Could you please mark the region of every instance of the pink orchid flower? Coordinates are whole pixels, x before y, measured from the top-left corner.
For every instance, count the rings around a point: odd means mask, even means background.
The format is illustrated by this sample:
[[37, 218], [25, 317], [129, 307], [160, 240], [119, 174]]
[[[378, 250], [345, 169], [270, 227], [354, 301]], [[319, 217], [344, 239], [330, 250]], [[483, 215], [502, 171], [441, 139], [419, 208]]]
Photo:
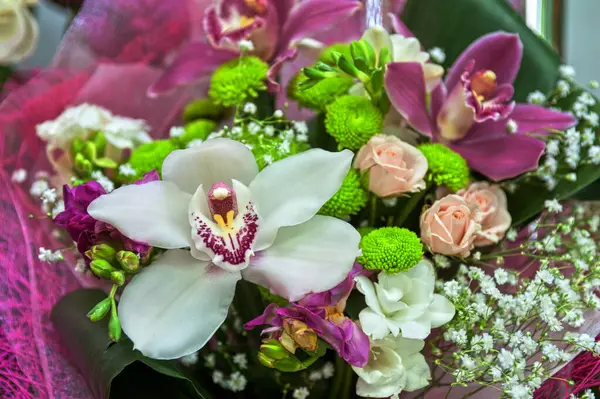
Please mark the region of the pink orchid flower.
[[537, 168], [539, 160], [545, 149], [545, 142], [526, 133], [545, 134], [547, 129], [567, 129], [577, 123], [570, 113], [557, 112], [537, 105], [515, 103], [512, 98], [514, 92], [513, 83], [518, 73], [522, 57], [522, 43], [516, 34], [497, 32], [482, 37], [465, 50], [450, 69], [444, 81], [432, 91], [429, 109], [426, 102], [426, 90], [421, 63], [389, 63], [385, 78], [385, 86], [391, 102], [398, 112], [418, 131], [430, 137], [436, 142], [442, 142], [463, 156], [471, 168], [495, 181], [511, 178]]
[[248, 52], [270, 63], [269, 75], [269, 88], [274, 91], [280, 87], [275, 79], [283, 63], [294, 58], [298, 52], [298, 45], [300, 41], [333, 25], [342, 18], [350, 16], [362, 7], [361, 1], [347, 0], [216, 0], [204, 10], [203, 27], [208, 41], [192, 41], [183, 47], [167, 71], [149, 90], [149, 95], [154, 96], [172, 89], [177, 86], [195, 82], [208, 75], [221, 64], [240, 55], [240, 41], [251, 41], [253, 49]]

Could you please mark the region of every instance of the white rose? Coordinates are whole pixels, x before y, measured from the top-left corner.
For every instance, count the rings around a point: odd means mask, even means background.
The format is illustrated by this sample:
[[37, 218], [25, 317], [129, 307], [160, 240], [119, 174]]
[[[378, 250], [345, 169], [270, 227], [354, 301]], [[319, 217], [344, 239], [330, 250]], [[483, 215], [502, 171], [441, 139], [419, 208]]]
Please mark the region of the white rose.
[[424, 357], [420, 352], [424, 346], [424, 341], [399, 337], [389, 336], [383, 339], [371, 341], [371, 351], [368, 363], [364, 368], [352, 367], [359, 377], [356, 388], [358, 396], [379, 398], [392, 396], [398, 394], [402, 391], [413, 391], [427, 386], [431, 377], [429, 368]]
[[401, 331], [403, 338], [424, 339], [429, 335], [432, 328], [436, 328], [448, 322], [454, 317], [455, 309], [452, 303], [446, 298], [438, 294], [434, 294], [435, 274], [434, 269], [430, 261], [424, 259], [406, 272], [391, 274], [381, 272], [378, 276], [378, 283], [373, 283], [368, 277], [362, 276], [356, 278], [357, 288], [365, 297], [367, 307], [360, 312], [359, 318], [363, 331], [373, 339], [381, 339], [390, 334], [397, 337]]
[[26, 0], [0, 0], [0, 64], [14, 64], [29, 56], [35, 49], [38, 40], [39, 32], [38, 24], [27, 7]]

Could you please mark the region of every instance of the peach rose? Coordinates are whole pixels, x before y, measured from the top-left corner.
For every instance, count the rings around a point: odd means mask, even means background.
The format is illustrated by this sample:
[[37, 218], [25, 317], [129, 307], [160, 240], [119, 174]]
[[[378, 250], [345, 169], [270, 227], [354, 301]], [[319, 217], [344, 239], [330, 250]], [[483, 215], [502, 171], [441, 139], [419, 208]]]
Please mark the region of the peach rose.
[[428, 169], [428, 164], [424, 155], [415, 147], [394, 136], [386, 135], [375, 135], [361, 148], [356, 157], [354, 167], [358, 169], [363, 173], [369, 172], [369, 190], [381, 197], [399, 196], [404, 193], [422, 191], [426, 186], [424, 177]]
[[422, 213], [420, 222], [421, 238], [422, 242], [428, 246], [432, 252], [447, 255], [455, 255], [463, 257], [469, 256], [470, 251], [473, 247], [477, 234], [481, 229], [480, 216], [477, 206], [466, 201], [463, 197], [456, 195], [449, 195], [437, 201]]
[[499, 242], [504, 236], [511, 224], [511, 217], [507, 209], [507, 200], [504, 191], [497, 185], [491, 185], [487, 182], [477, 182], [469, 185], [466, 189], [461, 190], [456, 194], [462, 197], [468, 202], [477, 205], [480, 209], [482, 230], [478, 233], [474, 243], [475, 246], [483, 246], [493, 244]]

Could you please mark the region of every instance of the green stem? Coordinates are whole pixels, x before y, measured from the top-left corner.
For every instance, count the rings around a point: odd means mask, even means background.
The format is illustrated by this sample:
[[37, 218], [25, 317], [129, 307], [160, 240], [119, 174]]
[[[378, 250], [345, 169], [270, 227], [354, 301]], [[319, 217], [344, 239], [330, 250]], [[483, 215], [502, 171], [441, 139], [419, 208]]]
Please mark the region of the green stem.
[[406, 205], [402, 209], [399, 213], [396, 218], [395, 225], [400, 227], [404, 223], [410, 214], [427, 192], [427, 187], [419, 192], [412, 195]]
[[372, 193], [370, 193], [371, 198], [370, 201], [371, 202], [370, 207], [370, 212], [369, 223], [370, 227], [375, 227], [376, 216], [377, 208], [377, 201], [378, 199], [376, 195]]
[[342, 382], [344, 381], [345, 373], [345, 363], [343, 359], [339, 357], [336, 357], [335, 364], [335, 375], [333, 380], [331, 384], [331, 389], [329, 395], [329, 399], [340, 399], [338, 394], [340, 390]]
[[344, 364], [345, 372], [345, 373], [342, 390], [342, 394], [340, 397], [344, 399], [349, 399], [352, 386], [353, 376], [353, 371], [351, 367], [347, 364]]

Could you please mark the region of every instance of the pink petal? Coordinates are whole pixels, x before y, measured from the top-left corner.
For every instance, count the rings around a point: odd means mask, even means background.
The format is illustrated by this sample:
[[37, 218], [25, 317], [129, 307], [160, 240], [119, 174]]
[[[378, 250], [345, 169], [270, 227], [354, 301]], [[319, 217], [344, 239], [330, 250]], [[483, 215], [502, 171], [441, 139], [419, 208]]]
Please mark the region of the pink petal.
[[416, 129], [422, 133], [431, 136], [433, 129], [429, 114], [427, 112], [424, 76], [422, 67], [420, 63], [408, 62], [396, 62], [388, 64], [385, 76], [385, 85], [387, 93], [392, 104], [401, 115]]
[[211, 73], [220, 65], [238, 56], [235, 52], [222, 50], [213, 48], [209, 43], [195, 42], [187, 44], [181, 51], [173, 62], [159, 79], [149, 88], [148, 92], [149, 96], [154, 97], [166, 92], [170, 91], [179, 86], [193, 83], [207, 76]]
[[280, 85], [277, 81], [277, 77], [281, 68], [285, 62], [294, 59], [298, 52], [297, 48], [288, 48], [283, 52], [278, 55], [274, 60], [269, 69], [267, 75], [267, 84], [269, 92], [278, 92], [280, 88]]
[[387, 14], [387, 15], [390, 21], [391, 25], [392, 28], [395, 33], [402, 35], [406, 37], [414, 37], [414, 35], [409, 29], [401, 20], [397, 14], [391, 12]]
[[341, 18], [349, 16], [362, 7], [362, 3], [358, 1], [340, 0], [305, 0], [295, 5], [289, 13], [288, 18], [285, 22], [280, 39], [279, 48], [279, 52], [285, 51], [289, 47], [294, 45], [296, 41], [311, 36], [317, 32], [326, 28], [337, 22]]
[[501, 32], [497, 32], [483, 36], [467, 48], [455, 62], [449, 71], [445, 81], [448, 88], [452, 89], [455, 85], [460, 83], [461, 75], [467, 68], [469, 63], [475, 59], [474, 71], [485, 70], [489, 69], [495, 72], [498, 84], [512, 84], [518, 73], [522, 57], [523, 47], [522, 43], [518, 35]]
[[464, 140], [460, 142], [451, 144], [450, 147], [464, 157], [467, 161], [470, 168], [490, 178], [495, 181], [499, 181], [517, 176], [525, 172], [536, 169], [540, 158], [544, 151], [545, 143], [542, 141], [528, 136], [511, 134], [511, 135], [500, 136], [485, 138], [478, 140]]
[[441, 110], [444, 103], [448, 95], [447, 87], [442, 81], [435, 89], [431, 91], [430, 96], [430, 105], [432, 118], [434, 121]]

